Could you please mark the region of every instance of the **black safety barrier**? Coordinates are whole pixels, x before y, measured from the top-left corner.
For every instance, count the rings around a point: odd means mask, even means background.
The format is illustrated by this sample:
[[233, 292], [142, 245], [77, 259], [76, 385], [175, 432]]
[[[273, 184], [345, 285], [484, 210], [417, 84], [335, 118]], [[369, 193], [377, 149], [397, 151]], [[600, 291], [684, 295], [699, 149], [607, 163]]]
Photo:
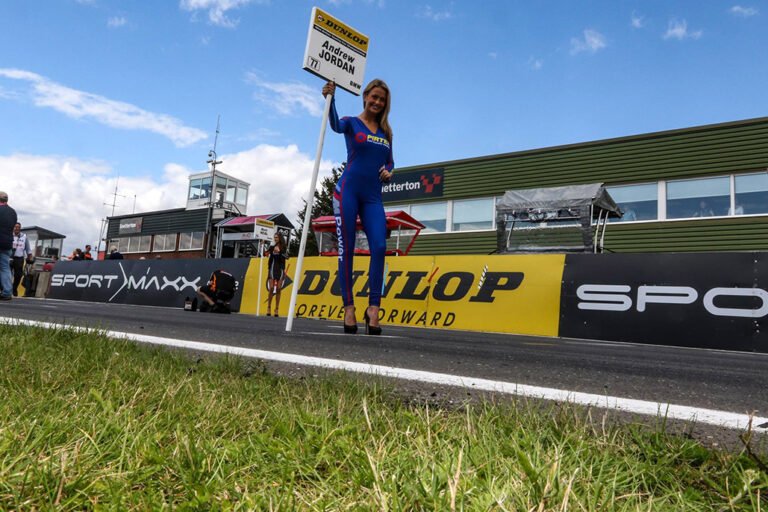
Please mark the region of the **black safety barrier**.
[[567, 337], [745, 351], [768, 352], [768, 333], [765, 328], [768, 306], [768, 259], [765, 253], [718, 253], [668, 254], [575, 254], [566, 256], [561, 298], [559, 336]]
[[183, 307], [185, 298], [195, 296], [196, 289], [206, 283], [214, 270], [221, 269], [231, 273], [239, 283], [239, 289], [230, 303], [231, 311], [239, 311], [242, 294], [242, 289], [249, 263], [249, 259], [176, 259], [174, 260], [117, 260], [95, 261], [69, 261], [57, 263], [52, 272], [49, 297], [59, 299], [128, 304], [174, 307]]

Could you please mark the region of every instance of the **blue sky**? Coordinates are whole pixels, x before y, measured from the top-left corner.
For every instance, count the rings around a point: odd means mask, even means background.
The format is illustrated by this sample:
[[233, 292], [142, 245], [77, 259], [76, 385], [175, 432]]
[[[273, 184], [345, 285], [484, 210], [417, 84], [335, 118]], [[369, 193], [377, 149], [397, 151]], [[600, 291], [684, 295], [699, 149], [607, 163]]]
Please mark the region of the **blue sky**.
[[[112, 194], [119, 175], [116, 214], [147, 211], [184, 206], [188, 174], [206, 170], [207, 152], [213, 146], [217, 117], [222, 116], [217, 149], [223, 171], [251, 182], [248, 214], [283, 212], [292, 218], [308, 188], [320, 124], [322, 81], [301, 69], [311, 9], [316, 4], [371, 38], [365, 78], [381, 77], [391, 86], [395, 163], [400, 167], [764, 116], [768, 115], [766, 48], [768, 44], [768, 1], [585, 1], [563, 0], [538, 1], [300, 0], [160, 0], [149, 2], [106, 0], [4, 0], [0, 5], [0, 120], [0, 189], [8, 191], [24, 225], [40, 225], [68, 235], [65, 250], [97, 241], [101, 219], [111, 212]], [[346, 159], [342, 139], [329, 131], [323, 155], [322, 173]], [[341, 114], [356, 115], [361, 111], [361, 99], [340, 90], [337, 102]]]

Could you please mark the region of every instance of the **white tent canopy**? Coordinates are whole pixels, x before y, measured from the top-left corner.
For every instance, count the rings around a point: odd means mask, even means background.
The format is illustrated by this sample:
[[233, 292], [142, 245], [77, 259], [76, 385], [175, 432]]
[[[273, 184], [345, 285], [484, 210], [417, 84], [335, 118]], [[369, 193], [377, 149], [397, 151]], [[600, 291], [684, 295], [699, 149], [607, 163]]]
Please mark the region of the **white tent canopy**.
[[498, 252], [602, 252], [608, 217], [622, 217], [622, 212], [602, 183], [587, 184], [544, 188], [509, 190], [496, 203]]
[[602, 183], [588, 184], [543, 188], [512, 190], [505, 192], [504, 196], [497, 201], [497, 211], [507, 212], [519, 210], [538, 209], [564, 209], [590, 206], [607, 211], [615, 216], [620, 217], [621, 213], [619, 208], [613, 200]]

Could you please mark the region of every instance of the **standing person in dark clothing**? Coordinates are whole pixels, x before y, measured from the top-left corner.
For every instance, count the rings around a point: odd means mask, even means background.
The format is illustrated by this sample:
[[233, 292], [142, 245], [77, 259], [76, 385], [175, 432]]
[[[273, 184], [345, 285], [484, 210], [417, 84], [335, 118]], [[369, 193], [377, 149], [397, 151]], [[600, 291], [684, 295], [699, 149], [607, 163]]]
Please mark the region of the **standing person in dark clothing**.
[[24, 263], [31, 255], [29, 243], [26, 234], [21, 232], [21, 224], [17, 222], [14, 227], [13, 232], [12, 264], [13, 278], [13, 297], [18, 296], [18, 287], [24, 275]]
[[17, 222], [17, 215], [14, 209], [8, 205], [8, 193], [0, 191], [0, 300], [11, 300], [12, 296], [12, 279], [10, 265], [11, 258], [13, 250], [13, 229]]
[[111, 246], [110, 253], [108, 259], [113, 260], [120, 260], [124, 259], [122, 254], [119, 252], [117, 248], [113, 246], [112, 248]]
[[271, 316], [271, 305], [273, 297], [275, 298], [275, 312], [274, 317], [278, 316], [281, 289], [285, 276], [286, 259], [287, 259], [285, 240], [281, 234], [277, 233], [273, 237], [274, 243], [267, 248], [265, 253], [269, 255], [268, 264], [268, 289], [267, 316]]

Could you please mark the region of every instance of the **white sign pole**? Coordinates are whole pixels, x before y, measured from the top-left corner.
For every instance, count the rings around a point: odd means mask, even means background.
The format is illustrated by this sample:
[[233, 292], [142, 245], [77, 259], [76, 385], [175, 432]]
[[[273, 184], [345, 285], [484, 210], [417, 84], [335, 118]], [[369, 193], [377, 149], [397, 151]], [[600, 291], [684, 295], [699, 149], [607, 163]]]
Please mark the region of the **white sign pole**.
[[[312, 11], [304, 57], [304, 69], [328, 81], [332, 81], [342, 88], [356, 95], [360, 95], [369, 44], [369, 38], [350, 27], [321, 9], [314, 7]], [[290, 303], [287, 316], [286, 331], [291, 332], [302, 271], [303, 261], [311, 219], [315, 191], [332, 96], [327, 94], [320, 130], [310, 189], [306, 199], [306, 208], [301, 240], [294, 277]]]
[[326, 99], [317, 148], [310, 188], [306, 198], [307, 203], [302, 231], [302, 236], [296, 266], [294, 273], [294, 280], [289, 308], [287, 316], [286, 331], [290, 332], [292, 329], [294, 314], [301, 277], [302, 268], [307, 238], [310, 226], [314, 196], [321, 158], [325, 135], [329, 114], [332, 96], [328, 94], [325, 99]]
[[263, 266], [263, 240], [259, 240], [258, 250], [259, 252], [259, 276], [258, 281], [257, 304], [256, 315], [258, 316], [260, 315], [261, 295], [262, 291], [261, 284], [262, 286]]

